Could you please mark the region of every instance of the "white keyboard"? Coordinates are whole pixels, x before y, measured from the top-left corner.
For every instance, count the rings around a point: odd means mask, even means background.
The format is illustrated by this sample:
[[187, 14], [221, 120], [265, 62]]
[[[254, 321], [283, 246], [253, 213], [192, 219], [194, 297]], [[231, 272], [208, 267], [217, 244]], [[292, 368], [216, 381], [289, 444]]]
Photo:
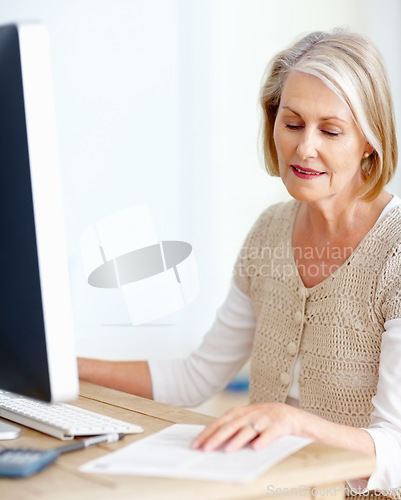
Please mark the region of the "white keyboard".
[[139, 433], [143, 431], [142, 427], [73, 406], [65, 403], [46, 403], [34, 400], [4, 391], [0, 391], [0, 417], [10, 420], [63, 440], [72, 439], [77, 436], [98, 435], [112, 433], [121, 433], [128, 434]]

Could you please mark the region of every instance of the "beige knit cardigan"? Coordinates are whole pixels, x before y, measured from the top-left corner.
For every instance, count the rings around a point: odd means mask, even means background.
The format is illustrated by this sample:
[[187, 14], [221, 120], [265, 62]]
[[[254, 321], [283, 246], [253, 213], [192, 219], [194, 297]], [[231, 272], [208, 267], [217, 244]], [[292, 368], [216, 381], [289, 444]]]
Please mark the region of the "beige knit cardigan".
[[385, 321], [401, 317], [401, 207], [394, 207], [373, 227], [343, 264], [321, 283], [311, 288], [306, 288], [301, 279], [295, 262], [292, 241], [293, 227], [299, 204], [296, 200], [272, 206], [263, 213], [252, 228], [239, 255], [235, 268], [235, 280], [240, 290], [250, 297], [257, 319], [255, 338], [251, 359], [250, 402], [285, 401], [291, 384], [296, 357], [300, 354], [301, 364], [299, 380], [300, 408], [332, 421], [357, 427], [368, 427], [372, 410], [372, 398], [376, 393], [382, 333]]

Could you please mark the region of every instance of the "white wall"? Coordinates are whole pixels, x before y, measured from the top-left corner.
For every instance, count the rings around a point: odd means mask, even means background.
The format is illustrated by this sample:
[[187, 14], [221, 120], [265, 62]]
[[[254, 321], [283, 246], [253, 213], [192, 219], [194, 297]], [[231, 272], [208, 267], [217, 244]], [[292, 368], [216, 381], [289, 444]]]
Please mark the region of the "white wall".
[[[399, 143], [399, 157], [401, 158], [401, 70], [400, 60], [401, 40], [401, 2], [398, 0], [388, 0], [384, 3], [377, 0], [369, 0], [367, 9], [368, 21], [367, 33], [377, 45], [384, 56], [392, 88], [396, 116], [397, 136]], [[399, 168], [390, 184], [389, 189], [394, 193], [401, 197], [401, 169]]]
[[[388, 63], [400, 116], [400, 71], [398, 63], [400, 47], [400, 3], [396, 0], [324, 0], [46, 0], [0, 0], [0, 23], [34, 18], [41, 20], [48, 26], [50, 36], [64, 196], [74, 312], [79, 354], [112, 358], [142, 358], [152, 354], [170, 356], [183, 353], [196, 346], [214, 317], [214, 311], [225, 295], [236, 254], [250, 225], [264, 207], [287, 196], [278, 179], [269, 178], [264, 172], [257, 151], [258, 112], [257, 101], [259, 86], [265, 66], [272, 55], [301, 33], [341, 25], [371, 36], [381, 48]], [[78, 241], [82, 230], [97, 220], [116, 211], [142, 203], [148, 203], [160, 239], [180, 239], [192, 243], [197, 258], [201, 280], [201, 296], [186, 309], [155, 324], [135, 328], [128, 325], [128, 315], [118, 291], [91, 288], [85, 283]], [[401, 196], [398, 180], [394, 188]], [[381, 23], [374, 22], [380, 15]]]

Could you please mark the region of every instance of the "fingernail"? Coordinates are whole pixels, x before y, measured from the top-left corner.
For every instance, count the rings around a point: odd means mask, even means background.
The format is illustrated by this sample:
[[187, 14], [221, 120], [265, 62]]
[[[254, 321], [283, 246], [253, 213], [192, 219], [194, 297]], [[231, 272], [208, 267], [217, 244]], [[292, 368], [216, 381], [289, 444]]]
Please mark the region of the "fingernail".
[[201, 443], [197, 440], [195, 440], [190, 444], [190, 448], [195, 449], [199, 448], [200, 444]]

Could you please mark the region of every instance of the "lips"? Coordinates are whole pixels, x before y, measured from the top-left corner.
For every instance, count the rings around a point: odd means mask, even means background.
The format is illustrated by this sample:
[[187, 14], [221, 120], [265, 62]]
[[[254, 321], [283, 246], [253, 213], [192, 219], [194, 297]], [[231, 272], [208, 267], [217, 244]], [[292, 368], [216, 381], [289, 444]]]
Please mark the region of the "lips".
[[291, 167], [293, 171], [296, 176], [305, 179], [313, 179], [325, 174], [325, 172], [321, 172], [311, 169], [305, 167], [301, 167], [298, 165], [291, 165]]

